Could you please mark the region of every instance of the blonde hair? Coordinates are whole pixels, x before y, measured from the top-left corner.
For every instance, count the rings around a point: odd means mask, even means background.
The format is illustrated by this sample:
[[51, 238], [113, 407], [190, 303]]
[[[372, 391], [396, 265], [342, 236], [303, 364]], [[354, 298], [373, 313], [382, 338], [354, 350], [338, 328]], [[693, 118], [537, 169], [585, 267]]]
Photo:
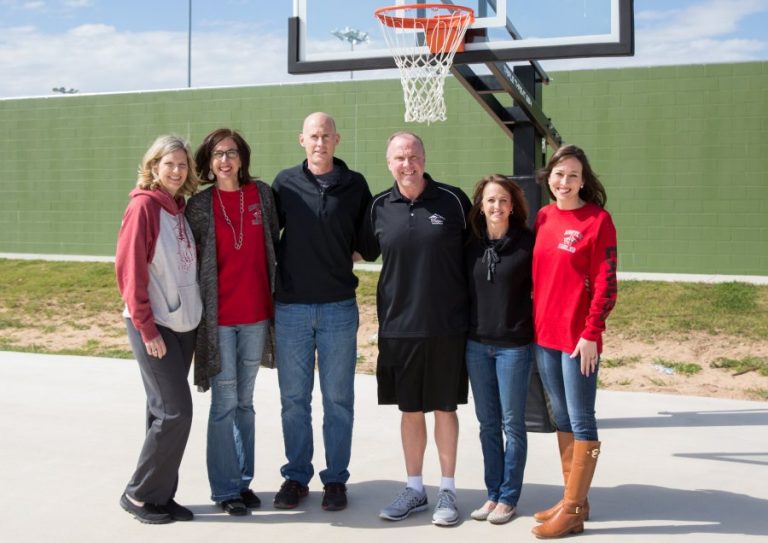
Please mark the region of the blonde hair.
[[148, 190], [157, 190], [161, 186], [159, 180], [153, 171], [163, 157], [171, 153], [182, 150], [186, 153], [188, 163], [187, 178], [176, 194], [182, 196], [187, 196], [194, 193], [200, 181], [196, 172], [196, 165], [189, 144], [184, 138], [174, 135], [162, 135], [157, 138], [145, 153], [138, 171], [137, 188]]

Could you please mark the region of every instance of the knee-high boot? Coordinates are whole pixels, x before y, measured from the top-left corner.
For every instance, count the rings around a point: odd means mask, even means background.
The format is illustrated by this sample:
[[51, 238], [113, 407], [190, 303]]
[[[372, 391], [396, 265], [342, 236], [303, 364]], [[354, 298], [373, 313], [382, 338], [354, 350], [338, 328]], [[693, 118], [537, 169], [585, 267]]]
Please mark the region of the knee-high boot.
[[[573, 454], [574, 434], [569, 432], [561, 432], [557, 431], [557, 437], [561, 460], [562, 473], [564, 482], [564, 487], [567, 486], [568, 481], [571, 470], [571, 466]], [[548, 509], [534, 513], [534, 519], [538, 522], [544, 522], [552, 517], [562, 505], [563, 501], [562, 499]], [[589, 520], [589, 504], [587, 499], [584, 504], [585, 520]]]
[[532, 530], [533, 534], [538, 538], [558, 538], [568, 534], [582, 532], [585, 515], [584, 506], [589, 489], [591, 484], [600, 450], [600, 442], [575, 440], [573, 446], [573, 458], [569, 477], [562, 506], [551, 518]]

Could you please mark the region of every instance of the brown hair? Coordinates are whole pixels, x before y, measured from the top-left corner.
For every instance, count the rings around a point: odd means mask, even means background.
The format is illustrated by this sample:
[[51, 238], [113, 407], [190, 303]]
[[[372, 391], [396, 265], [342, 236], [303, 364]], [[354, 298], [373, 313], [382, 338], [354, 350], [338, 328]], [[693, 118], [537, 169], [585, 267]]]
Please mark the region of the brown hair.
[[580, 161], [582, 168], [582, 177], [584, 184], [579, 191], [579, 196], [583, 201], [595, 203], [603, 209], [607, 202], [607, 195], [604, 187], [593, 170], [585, 153], [582, 149], [574, 145], [563, 145], [552, 156], [546, 166], [537, 172], [537, 181], [541, 184], [545, 185], [552, 201], [556, 199], [549, 186], [548, 181], [554, 167], [563, 160], [573, 157]]
[[481, 213], [482, 207], [483, 191], [488, 184], [493, 183], [500, 185], [511, 197], [512, 205], [512, 212], [509, 218], [510, 225], [522, 228], [527, 228], [528, 208], [526, 199], [522, 190], [517, 184], [506, 176], [499, 174], [495, 174], [485, 177], [478, 181], [474, 189], [472, 201], [473, 205], [469, 213], [468, 218], [471, 227], [472, 233], [477, 239], [482, 239], [487, 227], [485, 216]]
[[227, 138], [231, 138], [235, 143], [237, 147], [241, 164], [238, 174], [238, 182], [241, 187], [246, 182], [255, 179], [259, 177], [252, 177], [249, 171], [251, 150], [250, 147], [243, 137], [235, 130], [227, 128], [219, 128], [208, 134], [198, 148], [195, 154], [195, 158], [197, 165], [197, 172], [202, 184], [208, 184], [213, 183], [216, 179], [209, 179], [211, 156], [214, 148], [222, 141]]

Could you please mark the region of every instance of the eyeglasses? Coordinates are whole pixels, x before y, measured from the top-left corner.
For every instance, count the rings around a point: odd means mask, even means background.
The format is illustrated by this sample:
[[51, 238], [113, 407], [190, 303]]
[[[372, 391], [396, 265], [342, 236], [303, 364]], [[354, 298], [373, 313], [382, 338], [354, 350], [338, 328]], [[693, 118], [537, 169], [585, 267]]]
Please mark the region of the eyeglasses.
[[238, 158], [240, 152], [236, 149], [231, 149], [224, 151], [216, 151], [212, 152], [212, 158], [218, 160], [222, 160], [225, 156], [229, 159], [233, 159]]

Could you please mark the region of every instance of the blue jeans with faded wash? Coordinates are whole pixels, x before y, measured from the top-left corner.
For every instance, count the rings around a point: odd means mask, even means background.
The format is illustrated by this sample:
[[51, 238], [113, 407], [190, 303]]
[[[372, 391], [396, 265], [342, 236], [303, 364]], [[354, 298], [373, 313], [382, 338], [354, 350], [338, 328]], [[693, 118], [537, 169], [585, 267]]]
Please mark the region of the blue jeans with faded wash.
[[571, 358], [569, 353], [536, 345], [536, 354], [540, 376], [550, 402], [558, 431], [573, 433], [576, 440], [589, 441], [597, 441], [598, 437], [595, 410], [599, 362], [595, 372], [586, 378], [580, 371], [580, 358]]
[[489, 500], [515, 507], [519, 501], [527, 457], [527, 437], [525, 421], [525, 410], [532, 363], [532, 345], [513, 347], [501, 347], [468, 340], [466, 351], [466, 363], [474, 400], [476, 415], [480, 424], [480, 439], [484, 462], [484, 476]]
[[348, 467], [350, 459], [354, 410], [354, 384], [359, 316], [356, 300], [353, 298], [337, 302], [316, 304], [276, 303], [276, 332], [278, 377], [281, 399], [283, 436], [287, 463], [280, 468], [282, 476], [306, 486], [314, 474], [312, 462], [314, 452], [311, 405], [316, 362], [318, 371], [323, 409], [323, 435], [325, 454], [325, 467], [319, 474], [324, 485], [333, 482], [346, 483], [349, 477]]
[[249, 488], [254, 472], [255, 415], [253, 405], [255, 380], [259, 369], [267, 332], [268, 320], [253, 324], [218, 327], [219, 347], [221, 359], [221, 372], [211, 378], [211, 403], [208, 424], [207, 447], [207, 465], [212, 500], [218, 503], [240, 497], [240, 492]]

